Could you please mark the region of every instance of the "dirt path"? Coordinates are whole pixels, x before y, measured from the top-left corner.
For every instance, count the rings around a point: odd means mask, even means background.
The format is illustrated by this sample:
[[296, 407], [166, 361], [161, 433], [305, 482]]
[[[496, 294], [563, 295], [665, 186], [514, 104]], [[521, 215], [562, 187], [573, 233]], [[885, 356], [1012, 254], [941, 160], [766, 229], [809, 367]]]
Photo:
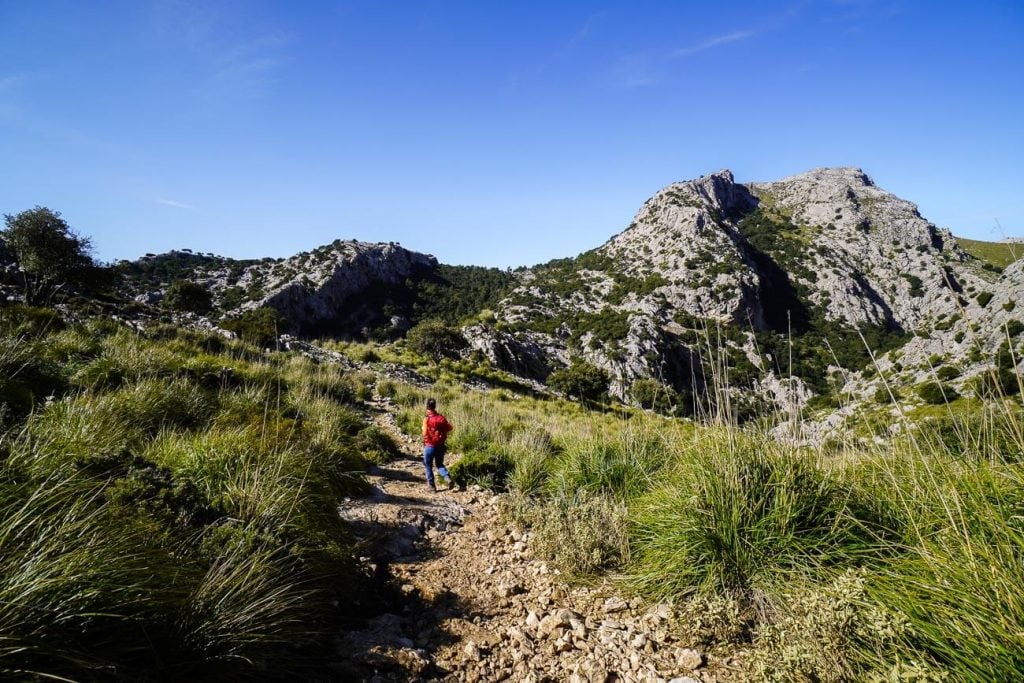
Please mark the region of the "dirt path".
[[418, 445], [399, 433], [390, 403], [385, 400], [371, 404], [375, 422], [394, 435], [402, 446], [403, 456], [370, 474], [374, 492], [365, 498], [347, 501], [340, 510], [365, 545], [364, 557], [391, 593], [390, 610], [369, 619], [362, 630], [344, 635], [338, 652], [349, 662], [339, 671], [349, 680], [384, 681], [437, 679], [455, 681], [571, 681], [575, 683], [617, 681], [707, 682], [730, 680], [728, 662], [707, 662], [704, 655], [679, 643], [670, 627], [672, 612], [668, 605], [648, 605], [619, 596], [610, 586], [570, 587], [544, 562], [531, 555], [528, 535], [517, 530], [499, 515], [500, 497], [480, 489], [432, 492], [426, 487]]

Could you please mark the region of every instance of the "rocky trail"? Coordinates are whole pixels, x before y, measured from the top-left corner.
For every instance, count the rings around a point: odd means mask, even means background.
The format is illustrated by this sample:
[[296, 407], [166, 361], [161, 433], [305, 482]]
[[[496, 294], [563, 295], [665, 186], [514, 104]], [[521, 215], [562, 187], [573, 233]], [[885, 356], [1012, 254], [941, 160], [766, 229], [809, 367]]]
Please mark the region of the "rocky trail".
[[[346, 664], [338, 671], [348, 680], [378, 681], [435, 680], [476, 682], [489, 681], [571, 681], [575, 683], [649, 681], [692, 683], [734, 680], [727, 660], [713, 660], [676, 639], [670, 605], [649, 604], [619, 594], [612, 585], [574, 586], [530, 552], [529, 536], [500, 515], [502, 496], [477, 488], [433, 492], [425, 485], [418, 445], [399, 432], [391, 405], [385, 398], [371, 404], [375, 421], [399, 441], [404, 455], [371, 473], [372, 494], [344, 502], [339, 510], [364, 545], [363, 559], [383, 583], [383, 590], [393, 596], [383, 612], [367, 618], [360, 628], [344, 635], [338, 649]], [[448, 466], [458, 460], [458, 454], [450, 454]]]

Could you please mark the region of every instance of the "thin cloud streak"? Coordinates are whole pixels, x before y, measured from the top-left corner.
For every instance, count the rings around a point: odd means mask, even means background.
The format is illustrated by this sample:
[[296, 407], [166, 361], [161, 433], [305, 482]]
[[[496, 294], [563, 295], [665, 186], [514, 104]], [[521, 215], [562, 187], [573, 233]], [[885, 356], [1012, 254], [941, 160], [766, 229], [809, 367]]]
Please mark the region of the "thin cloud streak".
[[596, 24], [604, 20], [607, 16], [607, 12], [599, 12], [590, 15], [585, 19], [581, 27], [569, 40], [569, 44], [574, 44], [586, 40], [592, 32]]
[[755, 31], [747, 30], [743, 30], [721, 35], [710, 38], [695, 45], [683, 48], [677, 49], [672, 53], [672, 57], [679, 57], [692, 55], [710, 49], [720, 46], [745, 40], [755, 35]]
[[155, 201], [160, 204], [180, 209], [192, 211], [197, 210], [195, 206], [171, 199], [163, 198], [159, 198]]

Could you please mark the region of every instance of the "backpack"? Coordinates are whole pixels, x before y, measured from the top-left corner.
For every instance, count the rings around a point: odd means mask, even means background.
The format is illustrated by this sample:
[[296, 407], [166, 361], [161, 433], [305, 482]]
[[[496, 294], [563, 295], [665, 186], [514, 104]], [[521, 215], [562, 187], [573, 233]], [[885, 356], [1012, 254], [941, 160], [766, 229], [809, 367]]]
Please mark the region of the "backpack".
[[439, 445], [444, 443], [447, 435], [448, 429], [447, 421], [443, 415], [439, 414], [435, 414], [427, 416], [426, 437], [425, 441], [430, 444]]

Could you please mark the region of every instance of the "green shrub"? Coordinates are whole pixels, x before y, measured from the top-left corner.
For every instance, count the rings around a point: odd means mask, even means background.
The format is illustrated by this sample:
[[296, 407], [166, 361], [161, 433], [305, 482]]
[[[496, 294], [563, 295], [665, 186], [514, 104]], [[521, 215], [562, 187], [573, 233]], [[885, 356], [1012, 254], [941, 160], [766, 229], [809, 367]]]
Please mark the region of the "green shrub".
[[888, 612], [868, 598], [865, 573], [849, 569], [824, 586], [795, 585], [786, 589], [782, 604], [777, 607], [779, 618], [758, 629], [751, 657], [745, 663], [752, 680], [782, 683], [793, 681], [813, 681], [837, 683], [854, 680], [909, 680], [938, 683], [946, 678], [940, 670], [907, 661], [907, 653], [899, 648], [908, 631], [906, 621]]
[[276, 344], [278, 337], [288, 329], [287, 323], [277, 310], [269, 307], [247, 310], [240, 316], [222, 322], [222, 327], [237, 334], [243, 340], [261, 347], [272, 347]]
[[470, 484], [476, 484], [485, 488], [498, 491], [505, 490], [507, 482], [515, 463], [503, 449], [497, 447], [493, 447], [486, 451], [472, 451], [465, 453], [450, 469], [450, 475], [453, 482], [461, 488], [465, 487]]
[[932, 405], [940, 405], [955, 400], [958, 396], [956, 390], [949, 386], [938, 382], [927, 382], [920, 385], [916, 388], [917, 395], [926, 403]]
[[626, 429], [614, 439], [603, 435], [589, 440], [582, 439], [570, 444], [552, 468], [551, 483], [560, 496], [570, 496], [577, 492], [584, 492], [591, 495], [607, 495], [621, 500], [638, 495], [649, 489], [668, 458], [664, 443], [654, 434], [643, 431]]
[[929, 419], [919, 426], [919, 440], [926, 451], [958, 458], [965, 457], [982, 461], [1009, 462], [1020, 461], [1024, 455], [1022, 448], [1024, 437], [1019, 416], [999, 414], [990, 410], [973, 410], [951, 415], [944, 415]]
[[439, 361], [444, 358], [458, 358], [460, 351], [466, 347], [468, 343], [459, 331], [438, 320], [428, 320], [422, 322], [410, 329], [406, 336], [408, 348], [415, 353], [425, 356], [435, 361]]
[[37, 307], [21, 304], [0, 306], [0, 332], [13, 337], [37, 337], [61, 331], [65, 328], [65, 324], [59, 313], [54, 309], [42, 307]]
[[380, 464], [385, 463], [400, 456], [402, 452], [393, 438], [381, 428], [374, 426], [367, 426], [359, 432], [355, 442], [356, 447], [366, 460]]
[[959, 369], [950, 365], [945, 365], [936, 369], [936, 377], [941, 381], [947, 381], [959, 377], [961, 373]]
[[548, 378], [547, 383], [553, 389], [580, 400], [585, 403], [595, 403], [604, 400], [608, 388], [609, 378], [605, 371], [591, 364], [576, 358], [569, 367], [553, 372]]
[[884, 385], [880, 385], [874, 392], [873, 397], [874, 402], [881, 405], [889, 404], [898, 400], [898, 395], [895, 389], [890, 390], [890, 388]]
[[[905, 449], [886, 449], [860, 465], [859, 479], [873, 481], [878, 488], [874, 492], [901, 521], [902, 537], [895, 552], [873, 558], [865, 586], [871, 599], [907, 621], [907, 630], [897, 634], [898, 648], [910, 659], [927, 659], [948, 672], [949, 680], [978, 681], [1014, 680], [1024, 668], [1024, 651], [1020, 646], [1020, 634], [1024, 629], [1024, 575], [1020, 570], [1021, 550], [1024, 546], [1024, 529], [1020, 526], [1019, 511], [1024, 509], [1024, 482], [1019, 468], [996, 459], [938, 457], [930, 442]], [[1021, 446], [1019, 415], [993, 416], [1015, 435], [1018, 451]]]
[[984, 399], [995, 399], [1018, 394], [1021, 390], [1020, 379], [1016, 373], [1010, 370], [1002, 368], [992, 368], [984, 371], [971, 379], [970, 385], [976, 397]]
[[994, 296], [992, 292], [984, 291], [976, 295], [976, 300], [981, 308], [985, 308]]
[[168, 287], [162, 303], [171, 310], [183, 312], [190, 312], [198, 314], [206, 314], [212, 310], [212, 294], [206, 287], [189, 280], [177, 280]]

